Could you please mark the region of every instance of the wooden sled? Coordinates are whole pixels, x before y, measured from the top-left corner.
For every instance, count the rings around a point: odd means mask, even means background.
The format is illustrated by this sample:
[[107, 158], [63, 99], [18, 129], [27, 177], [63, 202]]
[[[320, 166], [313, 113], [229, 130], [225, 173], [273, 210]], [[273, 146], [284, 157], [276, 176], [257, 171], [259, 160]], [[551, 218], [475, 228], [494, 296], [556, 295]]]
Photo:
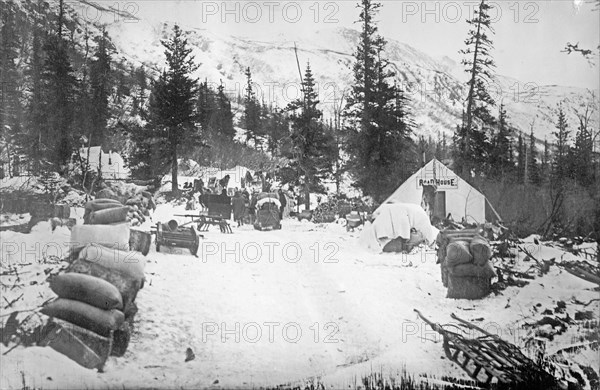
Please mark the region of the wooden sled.
[[479, 337], [467, 339], [462, 334], [443, 328], [440, 324], [431, 322], [415, 309], [420, 318], [443, 336], [443, 347], [446, 357], [458, 365], [472, 378], [489, 385], [495, 377], [498, 382], [512, 385], [517, 384], [526, 388], [543, 388], [550, 389], [555, 388], [557, 384], [555, 378], [541, 368], [528, 358], [515, 346], [503, 340], [497, 335], [490, 333], [479, 327], [452, 314], [451, 317], [460, 323], [458, 324], [471, 332], [476, 331], [483, 335]]

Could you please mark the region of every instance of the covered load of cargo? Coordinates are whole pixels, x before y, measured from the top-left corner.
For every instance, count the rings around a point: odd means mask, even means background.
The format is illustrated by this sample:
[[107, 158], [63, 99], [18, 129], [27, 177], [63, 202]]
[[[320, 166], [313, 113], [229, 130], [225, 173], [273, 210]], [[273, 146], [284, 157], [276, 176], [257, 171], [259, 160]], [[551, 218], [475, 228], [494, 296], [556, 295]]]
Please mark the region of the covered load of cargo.
[[432, 226], [426, 213], [419, 205], [404, 203], [392, 203], [382, 205], [373, 213], [372, 222], [366, 222], [360, 237], [362, 245], [374, 251], [382, 251], [388, 244], [397, 248], [397, 251], [410, 250], [408, 246], [413, 247], [421, 243], [426, 243], [430, 244], [434, 242], [437, 234], [437, 229]]
[[491, 290], [491, 279], [497, 275], [490, 261], [492, 253], [490, 244], [481, 234], [481, 229], [465, 229], [463, 230], [449, 230], [441, 231], [437, 238], [438, 248], [438, 263], [440, 263], [443, 283], [448, 289], [447, 298], [472, 299], [478, 299], [487, 295]]

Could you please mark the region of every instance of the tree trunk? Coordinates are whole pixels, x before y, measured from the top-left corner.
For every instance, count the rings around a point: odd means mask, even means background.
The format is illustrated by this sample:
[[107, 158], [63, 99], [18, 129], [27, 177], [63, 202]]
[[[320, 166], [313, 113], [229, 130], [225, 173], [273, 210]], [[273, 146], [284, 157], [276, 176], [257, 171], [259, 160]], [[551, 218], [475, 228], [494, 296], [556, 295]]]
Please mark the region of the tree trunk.
[[178, 168], [177, 155], [177, 151], [176, 146], [173, 146], [171, 156], [172, 154], [172, 193], [174, 194], [178, 194], [179, 190], [178, 185]]
[[[477, 60], [479, 52], [481, 24], [481, 12], [484, 0], [482, 0], [479, 6], [479, 12], [478, 16], [477, 29], [473, 61], [471, 72], [471, 78], [469, 82], [469, 90], [467, 98], [467, 122], [465, 130], [464, 152], [469, 153], [470, 135], [473, 119], [472, 110], [473, 112], [474, 94], [474, 88], [477, 75], [476, 67], [477, 65]], [[471, 163], [470, 156], [469, 159], [464, 159], [462, 170], [463, 177], [470, 175]]]
[[305, 184], [305, 208], [306, 210], [310, 210], [310, 191], [308, 181]]

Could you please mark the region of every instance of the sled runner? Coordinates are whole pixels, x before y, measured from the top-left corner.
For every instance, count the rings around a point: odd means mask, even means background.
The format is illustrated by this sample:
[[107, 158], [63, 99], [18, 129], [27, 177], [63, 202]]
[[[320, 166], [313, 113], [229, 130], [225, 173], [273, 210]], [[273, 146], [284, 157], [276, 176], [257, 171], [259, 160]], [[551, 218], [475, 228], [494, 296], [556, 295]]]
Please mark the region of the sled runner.
[[176, 216], [192, 218], [192, 221], [187, 223], [197, 223], [198, 231], [208, 231], [209, 226], [219, 226], [221, 233], [233, 233], [231, 227], [227, 221], [221, 217], [217, 216], [197, 215], [193, 215], [187, 214], [185, 215], [174, 215]]
[[448, 330], [437, 323], [433, 323], [422, 315], [418, 310], [414, 309], [421, 319], [427, 323], [434, 330], [443, 336], [443, 347], [446, 357], [457, 364], [472, 378], [490, 384], [494, 377], [501, 383], [517, 384], [521, 386], [532, 386], [536, 388], [553, 388], [556, 383], [554, 377], [545, 371], [528, 358], [514, 345], [503, 340], [498, 336], [452, 314], [451, 317], [459, 322], [458, 329], [462, 331], [461, 326], [466, 329], [467, 334], [474, 334], [474, 331], [480, 333], [481, 337], [471, 338], [466, 338], [460, 333]]

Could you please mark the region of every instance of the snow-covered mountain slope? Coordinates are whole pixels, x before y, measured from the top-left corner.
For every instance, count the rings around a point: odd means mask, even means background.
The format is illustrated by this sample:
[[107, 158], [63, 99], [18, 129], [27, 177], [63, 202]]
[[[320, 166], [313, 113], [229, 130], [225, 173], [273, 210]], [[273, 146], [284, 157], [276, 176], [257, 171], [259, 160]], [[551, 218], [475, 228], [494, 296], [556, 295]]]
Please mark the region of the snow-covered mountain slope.
[[[299, 74], [294, 50], [297, 46], [300, 65], [303, 70], [309, 60], [318, 85], [323, 110], [326, 116], [332, 115], [334, 105], [339, 105], [342, 98], [347, 96], [352, 80], [353, 55], [359, 36], [358, 31], [345, 28], [335, 28], [302, 34], [292, 31], [287, 34], [273, 35], [269, 41], [259, 41], [182, 25], [199, 66], [197, 78], [217, 84], [222, 81], [231, 96], [243, 95], [246, 83], [244, 72], [250, 66], [258, 96], [267, 104], [283, 107], [300, 95]], [[405, 43], [386, 37], [388, 41], [386, 51], [392, 67], [396, 70], [398, 82], [402, 83], [412, 100], [418, 135], [431, 135], [436, 137], [439, 132], [451, 135], [459, 122], [463, 108], [466, 74], [457, 62], [447, 57], [436, 59]], [[533, 122], [534, 135], [541, 141], [546, 137], [552, 139], [551, 132], [555, 130], [557, 104], [562, 101], [572, 130], [576, 129], [578, 122], [574, 111], [589, 99], [589, 92], [581, 88], [553, 85], [542, 85], [499, 75], [489, 87], [497, 102], [505, 104], [511, 125], [525, 133], [529, 133]], [[168, 37], [172, 30], [173, 22], [154, 23], [128, 15], [126, 8], [99, 12], [97, 18], [88, 20], [97, 26], [105, 26], [117, 50], [119, 56], [138, 65], [142, 63], [158, 72], [164, 67], [164, 55], [160, 40]], [[95, 3], [69, 3], [69, 7], [80, 7], [90, 14], [89, 7], [97, 7]], [[597, 127], [599, 122], [596, 115], [593, 126]]]

